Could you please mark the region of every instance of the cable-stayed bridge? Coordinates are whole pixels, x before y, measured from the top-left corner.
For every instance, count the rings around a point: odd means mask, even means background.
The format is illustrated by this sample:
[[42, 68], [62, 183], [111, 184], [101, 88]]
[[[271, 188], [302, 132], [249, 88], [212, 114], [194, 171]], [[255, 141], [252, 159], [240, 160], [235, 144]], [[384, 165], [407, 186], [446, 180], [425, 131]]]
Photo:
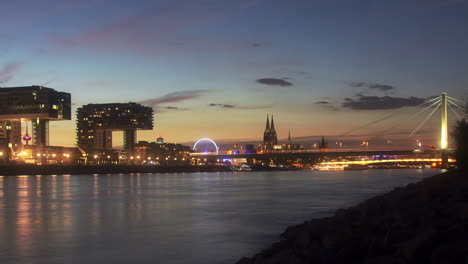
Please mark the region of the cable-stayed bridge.
[[[415, 117], [424, 117], [422, 121], [407, 135], [412, 136], [418, 133], [421, 129], [434, 115], [440, 109], [440, 125], [434, 133], [440, 133], [440, 141], [437, 145], [430, 149], [412, 149], [390, 150], [383, 149], [377, 150], [368, 150], [369, 139], [362, 142], [361, 146], [366, 145], [366, 149], [355, 149], [309, 150], [272, 151], [259, 153], [219, 154], [215, 141], [210, 140], [215, 146], [215, 151], [202, 151], [192, 154], [192, 159], [199, 163], [220, 163], [224, 161], [232, 161], [233, 159], [244, 160], [249, 164], [254, 164], [260, 162], [264, 164], [292, 163], [298, 160], [309, 163], [317, 163], [325, 161], [334, 162], [338, 159], [345, 160], [360, 157], [372, 157], [383, 162], [385, 157], [391, 157], [388, 162], [403, 161], [394, 157], [403, 156], [408, 160], [430, 163], [437, 162], [441, 162], [445, 168], [448, 164], [448, 159], [451, 153], [451, 149], [448, 149], [449, 144], [448, 117], [449, 111], [455, 115], [456, 119], [461, 119], [463, 115], [466, 115], [466, 108], [463, 107], [464, 102], [458, 99], [449, 96], [444, 92], [439, 96], [431, 98], [410, 109], [418, 111], [415, 113], [408, 113], [408, 109], [399, 110], [383, 117], [347, 131], [335, 137], [339, 139], [349, 136], [357, 131], [367, 129], [371, 126], [384, 122], [392, 118], [399, 116], [414, 123]], [[383, 135], [403, 124], [400, 122], [382, 131], [377, 131], [377, 135]]]

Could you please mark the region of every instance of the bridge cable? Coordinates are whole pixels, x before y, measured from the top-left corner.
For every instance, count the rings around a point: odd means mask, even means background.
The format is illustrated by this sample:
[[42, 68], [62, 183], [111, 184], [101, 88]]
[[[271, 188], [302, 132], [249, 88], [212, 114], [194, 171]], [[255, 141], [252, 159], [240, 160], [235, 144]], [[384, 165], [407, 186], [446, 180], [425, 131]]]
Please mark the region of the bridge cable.
[[464, 108], [458, 105], [450, 100], [447, 100], [448, 102], [459, 108], [463, 110], [466, 110]]
[[441, 102], [441, 100], [437, 100], [439, 101], [436, 101], [432, 104], [428, 106], [422, 110], [410, 117], [407, 119], [409, 120], [413, 118], [421, 113], [422, 113], [428, 109]]
[[409, 136], [411, 136], [421, 128], [434, 113], [441, 105], [440, 103], [424, 120], [418, 127], [414, 130], [413, 131]]
[[[383, 121], [393, 117], [401, 113], [408, 111], [408, 109], [405, 109], [398, 111], [391, 114], [380, 119], [372, 121], [361, 126], [347, 131], [340, 135], [338, 135], [338, 139], [339, 138], [349, 135], [353, 132], [355, 131], [369, 126]], [[440, 100], [440, 96], [439, 96], [415, 106], [416, 107], [422, 106], [436, 100]]]
[[446, 97], [449, 99], [451, 99], [459, 102], [464, 104], [465, 103], [467, 102], [464, 102], [455, 98], [448, 96]]
[[449, 107], [458, 118], [459, 119], [461, 119], [460, 115], [452, 108], [451, 104], [447, 104]]
[[[436, 104], [441, 102], [441, 100], [437, 100], [439, 101], [436, 101], [422, 110], [414, 114], [408, 118], [407, 119], [407, 120], [411, 120], [412, 119], [418, 115], [424, 112], [428, 109], [432, 107]], [[400, 123], [398, 123], [389, 128], [384, 130], [377, 133], [378, 135], [375, 136], [368, 140], [368, 141], [372, 140], [377, 137], [381, 134], [386, 135], [387, 132], [395, 128], [400, 125], [402, 124]]]
[[[380, 135], [384, 136], [391, 130], [401, 125], [402, 123], [400, 122], [387, 129], [377, 132], [377, 135], [376, 135], [368, 140], [366, 141], [370, 141], [376, 138]], [[407, 121], [412, 119], [424, 112], [438, 103], [442, 102], [439, 100], [437, 101], [436, 101], [422, 110], [414, 114], [406, 119]]]

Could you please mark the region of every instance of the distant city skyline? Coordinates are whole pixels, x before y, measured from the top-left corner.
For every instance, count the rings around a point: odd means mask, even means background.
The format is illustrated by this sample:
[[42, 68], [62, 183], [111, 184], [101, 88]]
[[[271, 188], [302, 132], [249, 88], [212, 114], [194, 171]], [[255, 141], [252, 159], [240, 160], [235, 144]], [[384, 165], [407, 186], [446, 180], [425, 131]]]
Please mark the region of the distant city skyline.
[[[206, 136], [220, 142], [262, 142], [266, 114], [274, 114], [279, 143], [284, 142], [290, 130], [294, 140], [311, 144], [317, 137], [324, 136], [331, 141], [347, 131], [387, 115], [419, 104], [429, 97], [445, 92], [456, 98], [467, 97], [468, 36], [465, 32], [468, 21], [468, 0], [355, 1], [323, 0], [268, 1], [256, 0], [222, 1], [218, 0], [185, 1], [177, 0], [128, 2], [123, 0], [41, 1], [24, 0], [4, 2], [0, 11], [0, 27], [3, 37], [0, 47], [0, 87], [39, 85], [70, 93], [72, 97], [72, 120], [51, 123], [50, 145], [73, 146], [76, 142], [76, 108], [91, 103], [122, 103], [135, 102], [150, 106], [155, 110], [154, 130], [138, 132], [138, 140], [154, 141], [160, 135], [168, 142], [189, 143]], [[376, 139], [376, 133], [401, 122], [406, 124], [379, 137], [378, 144], [386, 137], [408, 142], [420, 139], [437, 144], [438, 132], [436, 115], [416, 136], [407, 136], [422, 120], [392, 119], [386, 124], [355, 132], [352, 136], [355, 141]]]

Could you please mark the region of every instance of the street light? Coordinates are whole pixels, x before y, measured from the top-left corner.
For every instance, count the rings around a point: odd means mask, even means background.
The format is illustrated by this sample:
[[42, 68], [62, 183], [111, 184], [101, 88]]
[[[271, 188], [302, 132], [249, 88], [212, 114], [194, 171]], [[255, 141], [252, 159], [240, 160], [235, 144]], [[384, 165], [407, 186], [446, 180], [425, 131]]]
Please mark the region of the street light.
[[361, 145], [359, 146], [364, 146], [365, 145], [366, 146], [366, 150], [368, 150], [368, 148], [369, 142], [367, 141], [363, 141]]

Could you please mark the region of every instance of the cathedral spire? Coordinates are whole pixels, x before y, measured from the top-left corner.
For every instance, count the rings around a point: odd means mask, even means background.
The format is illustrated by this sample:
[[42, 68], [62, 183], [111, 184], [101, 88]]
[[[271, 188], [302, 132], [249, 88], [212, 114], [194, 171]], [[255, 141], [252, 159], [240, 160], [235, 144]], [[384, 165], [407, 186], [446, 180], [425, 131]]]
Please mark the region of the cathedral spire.
[[267, 113], [267, 118], [265, 131], [269, 131], [270, 129], [269, 118]]
[[288, 141], [291, 146], [291, 138], [290, 131], [288, 131]]
[[271, 130], [274, 131], [275, 131], [274, 123], [273, 116], [272, 114], [271, 121]]
[[278, 144], [276, 131], [275, 130], [274, 125], [273, 116], [271, 116], [271, 124], [270, 122], [269, 115], [267, 115], [266, 129], [265, 130], [263, 140], [263, 150], [268, 152], [269, 151], [273, 151], [274, 149], [274, 145]]

